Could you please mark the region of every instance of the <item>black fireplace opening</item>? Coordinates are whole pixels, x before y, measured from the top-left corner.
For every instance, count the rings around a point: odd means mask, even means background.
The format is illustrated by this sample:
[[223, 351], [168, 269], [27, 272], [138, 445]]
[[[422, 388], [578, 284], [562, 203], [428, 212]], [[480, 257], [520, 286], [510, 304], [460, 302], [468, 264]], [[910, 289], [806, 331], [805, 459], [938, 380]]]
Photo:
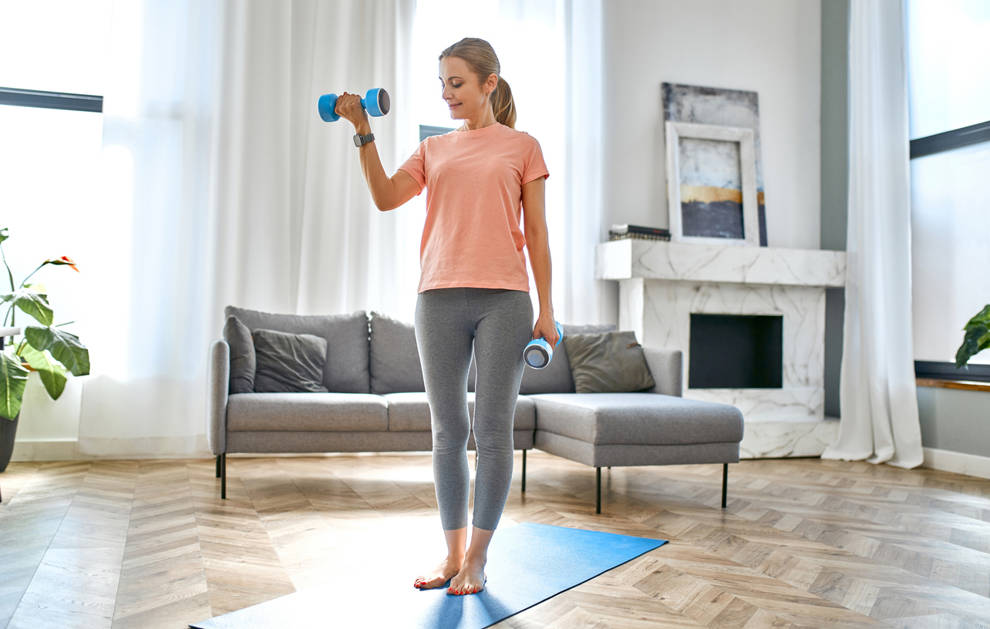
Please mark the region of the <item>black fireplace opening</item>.
[[782, 388], [782, 315], [743, 315], [699, 314], [691, 313], [690, 318], [690, 330], [688, 388]]

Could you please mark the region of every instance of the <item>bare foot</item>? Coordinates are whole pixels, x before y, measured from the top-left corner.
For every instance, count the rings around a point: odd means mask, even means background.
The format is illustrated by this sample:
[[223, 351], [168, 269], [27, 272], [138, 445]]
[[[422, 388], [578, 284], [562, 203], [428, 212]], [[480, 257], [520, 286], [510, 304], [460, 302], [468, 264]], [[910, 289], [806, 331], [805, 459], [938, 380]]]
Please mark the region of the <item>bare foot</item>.
[[453, 578], [447, 592], [451, 594], [471, 594], [479, 592], [483, 589], [487, 578], [483, 571], [487, 560], [483, 558], [479, 559], [466, 557], [459, 571]]
[[449, 556], [442, 561], [430, 572], [425, 576], [418, 577], [414, 583], [414, 587], [422, 589], [427, 589], [440, 587], [449, 579], [458, 573], [461, 567], [461, 560]]

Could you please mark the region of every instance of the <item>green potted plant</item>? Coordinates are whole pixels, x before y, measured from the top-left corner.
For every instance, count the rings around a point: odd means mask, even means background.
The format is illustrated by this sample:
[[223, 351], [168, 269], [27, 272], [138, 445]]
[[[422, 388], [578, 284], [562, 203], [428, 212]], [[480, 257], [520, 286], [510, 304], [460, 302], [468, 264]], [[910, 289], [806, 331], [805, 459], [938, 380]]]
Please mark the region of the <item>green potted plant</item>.
[[[3, 251], [3, 242], [8, 239], [8, 227], [0, 228], [0, 253], [10, 283], [10, 292], [0, 294], [0, 307], [6, 307], [0, 328], [5, 329], [0, 335], [0, 472], [4, 471], [9, 463], [25, 389], [30, 371], [37, 372], [49, 396], [56, 401], [65, 389], [68, 371], [76, 376], [89, 374], [89, 353], [78, 337], [60, 328], [72, 321], [53, 325], [53, 312], [43, 285], [26, 283], [34, 274], [47, 265], [67, 266], [79, 273], [76, 264], [66, 256], [45, 260], [19, 284], [15, 285], [14, 278]], [[22, 331], [15, 326], [16, 309], [29, 316], [40, 325], [26, 325]]]
[[964, 339], [956, 354], [955, 361], [956, 368], [960, 368], [966, 365], [971, 357], [981, 351], [990, 347], [990, 304], [983, 307], [975, 316], [970, 319], [964, 327], [965, 332]]

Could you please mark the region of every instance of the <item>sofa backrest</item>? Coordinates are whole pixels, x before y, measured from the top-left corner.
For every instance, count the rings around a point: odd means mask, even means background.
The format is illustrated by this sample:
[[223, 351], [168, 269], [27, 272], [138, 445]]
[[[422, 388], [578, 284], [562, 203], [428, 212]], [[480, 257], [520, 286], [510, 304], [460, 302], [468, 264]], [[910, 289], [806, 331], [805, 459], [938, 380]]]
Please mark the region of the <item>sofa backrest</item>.
[[[413, 324], [397, 320], [373, 309], [370, 313], [370, 326], [371, 330], [369, 368], [372, 393], [381, 394], [397, 392], [425, 391], [422, 371]], [[521, 394], [540, 393], [574, 392], [575, 388], [564, 346], [562, 342], [555, 348], [553, 359], [548, 367], [541, 369], [525, 367], [520, 388]], [[616, 330], [615, 324], [589, 325], [577, 325], [563, 324], [564, 334], [592, 333]], [[475, 357], [472, 353], [468, 377], [468, 391], [475, 392], [476, 366]]]
[[271, 313], [229, 305], [224, 308], [224, 319], [231, 315], [235, 316], [251, 330], [270, 329], [296, 334], [307, 333], [322, 337], [327, 340], [327, 358], [323, 375], [323, 384], [331, 392], [367, 393], [371, 392], [369, 369], [369, 330], [367, 313], [363, 309], [349, 314], [329, 315], [306, 315]]
[[[372, 309], [370, 313], [370, 327], [371, 333], [369, 366], [372, 392], [378, 394], [400, 392], [425, 391], [425, 387], [415, 334], [414, 324], [395, 319]], [[467, 390], [471, 392], [475, 391], [476, 363], [472, 352], [468, 376]]]

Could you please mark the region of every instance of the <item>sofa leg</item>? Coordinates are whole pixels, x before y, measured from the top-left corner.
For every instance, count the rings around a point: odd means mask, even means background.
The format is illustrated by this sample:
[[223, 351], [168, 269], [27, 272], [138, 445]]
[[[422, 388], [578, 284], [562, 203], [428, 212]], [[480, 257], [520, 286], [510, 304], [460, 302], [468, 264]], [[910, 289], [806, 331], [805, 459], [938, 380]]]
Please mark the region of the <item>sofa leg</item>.
[[218, 454], [216, 457], [216, 478], [220, 478], [221, 476], [221, 455]]
[[525, 492], [526, 463], [526, 449], [522, 449], [522, 481], [521, 483], [522, 487], [522, 492]]
[[596, 466], [596, 514], [601, 514], [601, 468]]
[[220, 456], [221, 480], [221, 499], [226, 499], [226, 453], [222, 453]]
[[727, 479], [728, 463], [723, 463], [722, 493], [722, 498], [721, 507], [724, 509], [726, 506], [727, 484]]

